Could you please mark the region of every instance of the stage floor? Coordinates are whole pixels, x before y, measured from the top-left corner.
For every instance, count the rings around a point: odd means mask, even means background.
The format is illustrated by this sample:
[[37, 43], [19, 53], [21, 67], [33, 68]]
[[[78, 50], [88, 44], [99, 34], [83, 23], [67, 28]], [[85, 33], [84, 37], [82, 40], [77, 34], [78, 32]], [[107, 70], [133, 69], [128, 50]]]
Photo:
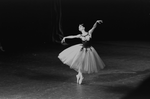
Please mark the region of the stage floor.
[[138, 86], [143, 80], [149, 76], [150, 72], [150, 44], [146, 42], [121, 42], [119, 41], [117, 42], [106, 41], [104, 42], [95, 43], [93, 47], [94, 47], [107, 66], [100, 72], [96, 74], [84, 74], [84, 79], [82, 85], [77, 85], [75, 75], [77, 74], [74, 70], [70, 69], [69, 66], [63, 64], [57, 57], [60, 52], [68, 46], [61, 46], [61, 45], [45, 47], [41, 47], [30, 50], [26, 50], [17, 52], [17, 51], [13, 52], [13, 51], [9, 52], [5, 51], [6, 52], [0, 52], [0, 99], [121, 99]]

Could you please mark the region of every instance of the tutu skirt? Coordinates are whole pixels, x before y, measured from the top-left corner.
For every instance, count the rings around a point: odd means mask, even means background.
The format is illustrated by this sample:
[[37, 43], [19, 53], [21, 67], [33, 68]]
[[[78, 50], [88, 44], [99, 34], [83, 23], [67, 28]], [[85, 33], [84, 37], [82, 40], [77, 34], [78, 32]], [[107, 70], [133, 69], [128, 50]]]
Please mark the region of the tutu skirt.
[[105, 66], [104, 62], [103, 62], [96, 51], [92, 46], [87, 48], [83, 47], [83, 44], [78, 44], [74, 45], [62, 51], [58, 56], [59, 59], [65, 64], [69, 66], [70, 66], [70, 68], [75, 70], [77, 71], [79, 70], [83, 73], [96, 73], [100, 70], [104, 68]]

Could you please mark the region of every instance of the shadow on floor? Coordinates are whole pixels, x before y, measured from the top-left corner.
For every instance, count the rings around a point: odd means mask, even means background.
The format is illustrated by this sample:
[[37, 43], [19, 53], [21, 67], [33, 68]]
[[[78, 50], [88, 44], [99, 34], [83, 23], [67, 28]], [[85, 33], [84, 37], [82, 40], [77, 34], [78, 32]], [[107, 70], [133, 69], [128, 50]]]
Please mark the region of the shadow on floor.
[[150, 92], [149, 94], [150, 90], [150, 77], [149, 77], [143, 81], [137, 88], [134, 89], [136, 90], [134, 90], [130, 93], [121, 99], [150, 99]]
[[107, 87], [109, 88], [104, 91], [111, 92], [121, 94], [126, 94], [130, 92], [134, 89], [134, 87], [122, 85], [118, 86], [113, 86]]

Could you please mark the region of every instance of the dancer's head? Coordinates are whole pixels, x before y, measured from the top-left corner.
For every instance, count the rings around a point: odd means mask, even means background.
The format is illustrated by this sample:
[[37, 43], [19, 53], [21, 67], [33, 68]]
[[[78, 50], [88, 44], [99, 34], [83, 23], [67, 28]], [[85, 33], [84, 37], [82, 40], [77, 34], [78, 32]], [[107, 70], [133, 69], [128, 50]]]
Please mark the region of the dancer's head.
[[79, 31], [82, 32], [82, 35], [87, 35], [87, 31], [86, 33], [85, 28], [82, 23], [81, 25], [80, 23], [79, 27]]
[[80, 24], [79, 27], [79, 31], [81, 31], [81, 32], [85, 30], [85, 26], [84, 28], [83, 24]]

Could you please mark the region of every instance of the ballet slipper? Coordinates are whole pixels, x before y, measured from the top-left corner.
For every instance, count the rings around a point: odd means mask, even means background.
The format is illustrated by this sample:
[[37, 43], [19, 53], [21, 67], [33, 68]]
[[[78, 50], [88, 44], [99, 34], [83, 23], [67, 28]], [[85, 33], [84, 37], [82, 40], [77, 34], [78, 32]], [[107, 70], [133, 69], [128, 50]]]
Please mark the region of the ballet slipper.
[[76, 75], [77, 81], [78, 84], [79, 82], [79, 75]]
[[79, 84], [82, 84], [82, 80], [83, 82], [84, 77], [81, 76], [79, 82]]

